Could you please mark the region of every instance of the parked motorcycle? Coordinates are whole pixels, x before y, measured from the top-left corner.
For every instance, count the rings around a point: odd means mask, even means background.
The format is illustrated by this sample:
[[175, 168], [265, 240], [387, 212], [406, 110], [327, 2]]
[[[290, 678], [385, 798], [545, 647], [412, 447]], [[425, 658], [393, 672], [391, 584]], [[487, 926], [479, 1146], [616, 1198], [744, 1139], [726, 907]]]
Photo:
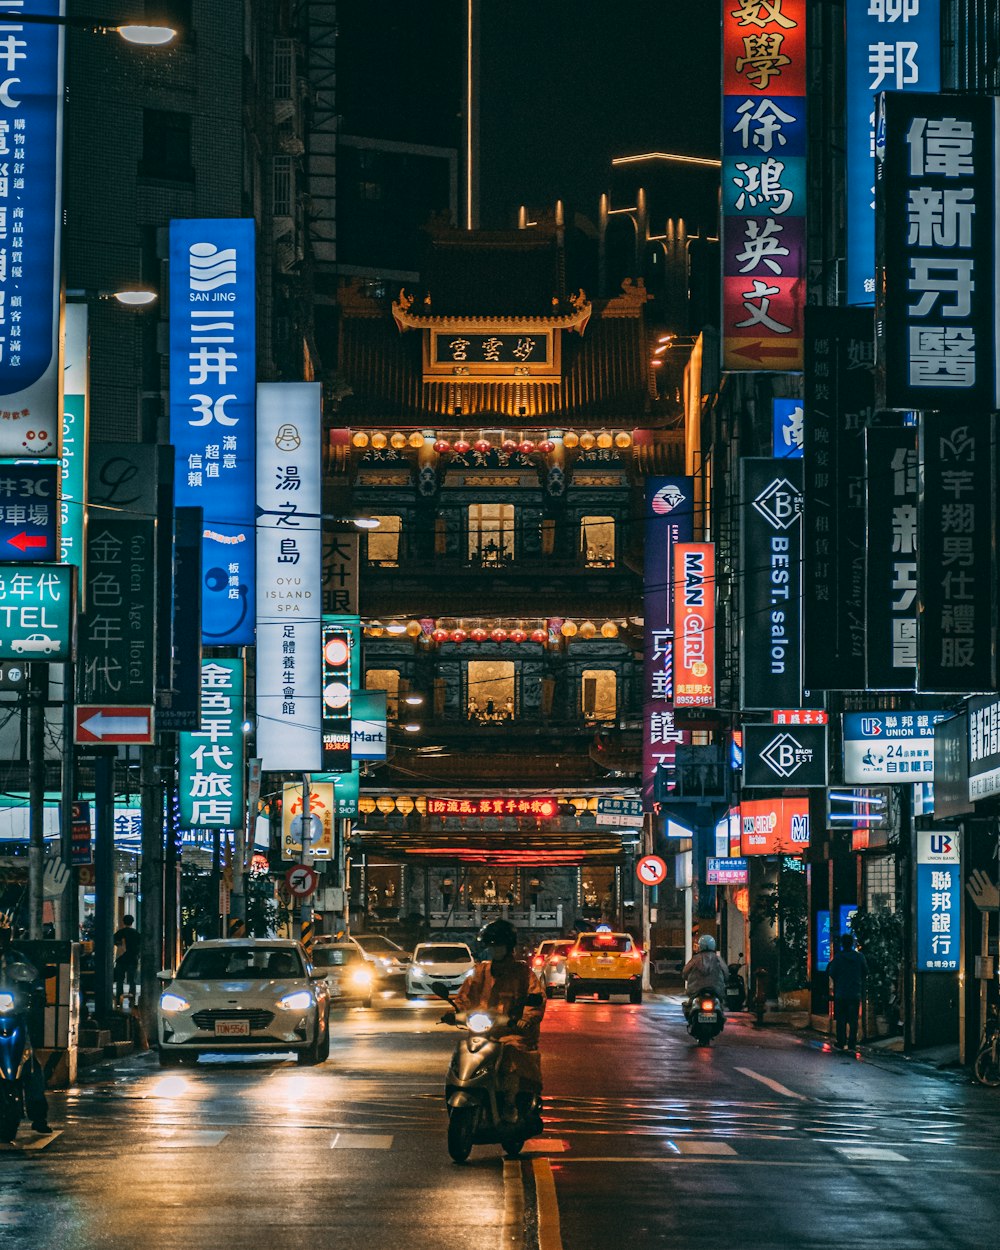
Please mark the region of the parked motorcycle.
[[996, 1005], [992, 1005], [989, 1010], [980, 1047], [974, 1065], [975, 1079], [982, 1084], [991, 1087], [1000, 1086], [1000, 1010]]
[[723, 1031], [725, 1019], [721, 1001], [714, 991], [702, 990], [690, 997], [685, 1003], [683, 1009], [687, 1024], [688, 1031], [695, 1039], [699, 1047], [707, 1047], [711, 1045], [711, 1039]]
[[[517, 1157], [526, 1141], [542, 1132], [540, 1091], [522, 1090], [517, 1094], [517, 1120], [504, 1120], [505, 1097], [499, 1083], [499, 1068], [503, 1049], [499, 1038], [511, 1031], [512, 1019], [492, 1012], [478, 1010], [468, 1013], [455, 1012], [455, 1025], [464, 1029], [465, 1035], [457, 1043], [446, 1078], [445, 1097], [449, 1118], [447, 1145], [449, 1154], [456, 1163], [465, 1163], [474, 1144], [500, 1144], [509, 1158]], [[447, 987], [435, 982], [431, 987], [435, 994], [450, 1003]]]
[[728, 976], [726, 984], [725, 999], [726, 1008], [730, 1011], [743, 1011], [746, 1001], [746, 984], [744, 978], [741, 974], [744, 967], [741, 951], [736, 961], [728, 964]]
[[25, 1111], [25, 1080], [33, 1062], [33, 1054], [26, 1024], [27, 1001], [24, 989], [16, 983], [0, 986], [0, 1141], [8, 1143], [14, 1140]]

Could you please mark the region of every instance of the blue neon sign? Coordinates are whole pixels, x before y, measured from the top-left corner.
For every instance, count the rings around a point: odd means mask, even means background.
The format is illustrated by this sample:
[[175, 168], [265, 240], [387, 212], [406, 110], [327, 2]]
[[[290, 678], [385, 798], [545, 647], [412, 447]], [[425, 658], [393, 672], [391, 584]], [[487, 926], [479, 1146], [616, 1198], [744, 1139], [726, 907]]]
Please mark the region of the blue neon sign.
[[773, 457], [778, 458], [802, 458], [804, 454], [804, 402], [800, 399], [772, 398], [773, 431]]

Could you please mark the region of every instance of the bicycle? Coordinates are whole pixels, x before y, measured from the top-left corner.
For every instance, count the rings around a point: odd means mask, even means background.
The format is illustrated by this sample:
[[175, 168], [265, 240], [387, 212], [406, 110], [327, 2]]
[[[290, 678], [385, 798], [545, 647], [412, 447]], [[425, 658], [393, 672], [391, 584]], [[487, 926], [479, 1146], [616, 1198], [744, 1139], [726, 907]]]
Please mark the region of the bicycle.
[[977, 1081], [985, 1086], [994, 1087], [1000, 1086], [1000, 1009], [994, 1005], [989, 1008], [987, 1020], [984, 1028], [983, 1039], [974, 1064], [974, 1074]]

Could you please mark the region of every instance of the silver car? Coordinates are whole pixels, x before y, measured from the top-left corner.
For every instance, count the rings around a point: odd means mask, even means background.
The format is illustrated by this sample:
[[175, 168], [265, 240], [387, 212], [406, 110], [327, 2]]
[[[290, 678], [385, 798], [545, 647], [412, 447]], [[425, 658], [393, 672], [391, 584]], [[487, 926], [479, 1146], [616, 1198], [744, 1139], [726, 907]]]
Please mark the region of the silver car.
[[329, 994], [324, 971], [313, 972], [298, 941], [275, 939], [222, 939], [196, 942], [188, 949], [176, 974], [166, 971], [158, 975], [166, 984], [160, 996], [158, 1014], [159, 1059], [162, 1067], [209, 1052], [295, 1051], [300, 1064], [322, 1063], [329, 1055]]
[[454, 942], [430, 942], [420, 944], [415, 948], [412, 962], [406, 971], [406, 997], [411, 1000], [418, 997], [433, 996], [432, 984], [444, 984], [450, 994], [457, 993], [474, 971], [475, 963], [471, 950], [466, 944]]
[[411, 958], [399, 945], [380, 934], [350, 936], [347, 940], [354, 944], [369, 962], [377, 979], [383, 981], [389, 978], [402, 977]]
[[572, 940], [545, 940], [539, 946], [532, 960], [532, 967], [542, 984], [547, 998], [552, 998], [556, 989], [565, 990], [567, 981], [566, 957], [573, 944]]

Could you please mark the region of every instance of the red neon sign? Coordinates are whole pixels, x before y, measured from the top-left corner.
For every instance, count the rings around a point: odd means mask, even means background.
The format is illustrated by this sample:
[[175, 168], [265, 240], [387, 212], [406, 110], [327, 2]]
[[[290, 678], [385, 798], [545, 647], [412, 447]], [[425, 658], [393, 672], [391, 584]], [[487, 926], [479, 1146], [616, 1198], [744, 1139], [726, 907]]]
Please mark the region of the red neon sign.
[[429, 798], [427, 800], [427, 814], [442, 816], [524, 816], [550, 820], [558, 814], [558, 801], [554, 797], [520, 798], [479, 797], [475, 798]]

